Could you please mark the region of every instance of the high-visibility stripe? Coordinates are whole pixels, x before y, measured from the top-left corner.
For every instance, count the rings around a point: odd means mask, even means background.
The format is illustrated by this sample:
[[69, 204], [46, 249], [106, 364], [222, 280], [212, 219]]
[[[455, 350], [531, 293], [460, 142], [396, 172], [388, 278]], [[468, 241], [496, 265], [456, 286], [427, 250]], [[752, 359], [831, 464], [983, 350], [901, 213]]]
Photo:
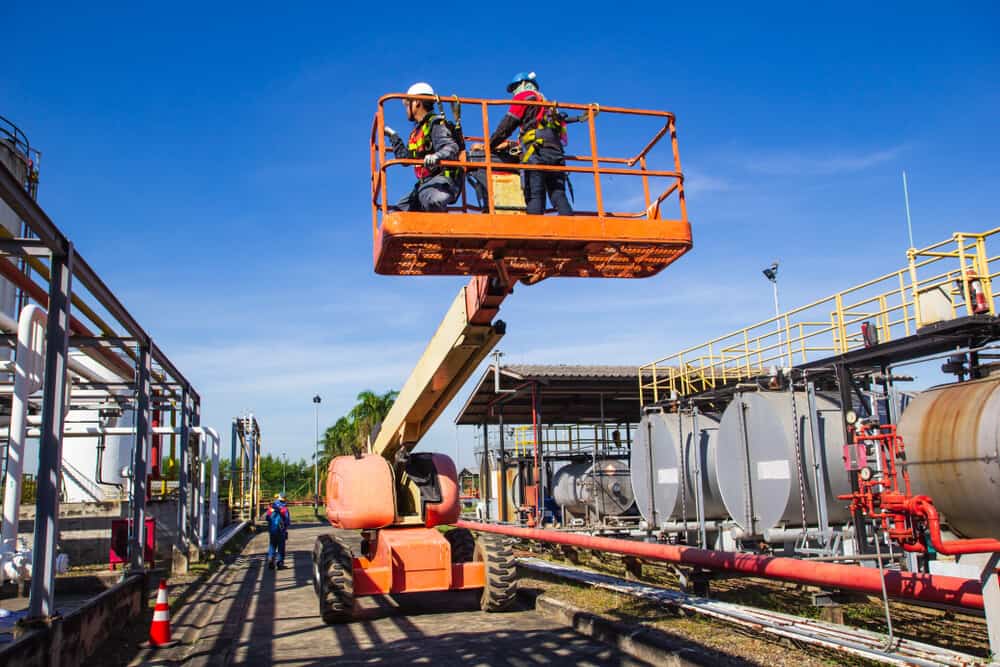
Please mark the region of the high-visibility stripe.
[[153, 622], [169, 622], [169, 610], [158, 610], [154, 611]]

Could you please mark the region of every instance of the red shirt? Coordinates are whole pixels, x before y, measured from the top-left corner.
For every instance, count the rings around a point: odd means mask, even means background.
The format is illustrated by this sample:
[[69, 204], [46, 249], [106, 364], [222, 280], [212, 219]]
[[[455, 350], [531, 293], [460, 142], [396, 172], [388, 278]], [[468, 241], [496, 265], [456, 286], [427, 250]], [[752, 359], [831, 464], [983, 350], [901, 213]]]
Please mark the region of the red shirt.
[[[514, 102], [521, 100], [535, 100], [537, 101], [542, 99], [536, 91], [528, 90], [524, 90], [513, 97]], [[519, 119], [523, 119], [525, 112], [530, 108], [526, 105], [518, 104], [512, 104], [509, 108], [508, 113], [513, 116]], [[544, 111], [545, 107], [530, 107], [536, 114], [536, 120]]]

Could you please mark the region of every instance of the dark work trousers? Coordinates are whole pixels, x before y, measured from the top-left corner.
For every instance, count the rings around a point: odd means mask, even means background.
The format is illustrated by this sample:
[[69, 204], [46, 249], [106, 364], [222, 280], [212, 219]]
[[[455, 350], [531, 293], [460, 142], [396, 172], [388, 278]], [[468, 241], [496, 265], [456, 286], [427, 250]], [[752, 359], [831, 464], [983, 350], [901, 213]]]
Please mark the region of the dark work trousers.
[[406, 211], [445, 212], [447, 206], [457, 201], [461, 193], [455, 181], [442, 175], [437, 175], [418, 182], [412, 191], [397, 203], [398, 210]]
[[[566, 194], [566, 186], [567, 174], [564, 172], [524, 170], [523, 187], [528, 214], [544, 214], [546, 195], [559, 215], [573, 215], [573, 211]], [[562, 151], [544, 146], [529, 158], [527, 164], [565, 165]]]
[[283, 564], [285, 557], [285, 548], [287, 537], [287, 533], [283, 531], [276, 533], [272, 531], [269, 535], [269, 543], [267, 557], [269, 561], [275, 561], [277, 565]]

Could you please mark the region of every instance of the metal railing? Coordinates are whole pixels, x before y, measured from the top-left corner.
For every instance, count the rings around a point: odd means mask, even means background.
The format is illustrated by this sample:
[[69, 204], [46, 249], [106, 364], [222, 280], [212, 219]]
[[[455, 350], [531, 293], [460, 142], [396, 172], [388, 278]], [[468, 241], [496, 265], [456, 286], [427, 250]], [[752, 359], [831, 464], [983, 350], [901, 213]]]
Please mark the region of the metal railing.
[[[676, 193], [679, 209], [680, 220], [687, 221], [683, 175], [679, 156], [674, 114], [669, 112], [611, 107], [595, 104], [569, 104], [552, 101], [519, 100], [516, 104], [533, 107], [548, 107], [560, 111], [582, 112], [580, 116], [571, 120], [586, 124], [590, 153], [581, 155], [567, 154], [565, 166], [495, 161], [487, 147], [482, 161], [458, 160], [441, 161], [442, 167], [459, 167], [468, 170], [484, 170], [486, 174], [485, 184], [488, 192], [486, 211], [468, 202], [464, 188], [459, 203], [449, 209], [462, 212], [477, 211], [495, 213], [492, 176], [494, 169], [507, 172], [521, 170], [554, 171], [570, 174], [588, 174], [592, 176], [597, 211], [577, 214], [636, 219], [659, 219], [662, 204]], [[478, 110], [481, 117], [482, 136], [465, 135], [466, 142], [487, 142], [491, 132], [489, 113], [490, 107], [508, 107], [512, 100], [419, 96], [392, 94], [380, 97], [372, 128], [370, 148], [373, 231], [377, 231], [380, 215], [387, 215], [393, 204], [388, 201], [387, 176], [389, 168], [400, 166], [420, 166], [423, 160], [387, 158], [388, 149], [384, 135], [386, 102], [407, 99], [432, 101], [441, 106], [446, 102], [459, 109], [464, 105]], [[597, 121], [598, 117], [641, 117], [655, 119], [663, 124], [636, 154], [629, 157], [601, 156], [598, 151]], [[640, 211], [608, 211], [602, 189], [602, 176], [628, 176], [642, 178], [644, 209]], [[650, 153], [664, 137], [669, 137], [673, 160], [673, 169], [651, 169], [648, 164]], [[654, 179], [666, 179], [667, 186], [656, 195], [651, 188]]]
[[[765, 374], [771, 366], [791, 367], [857, 349], [873, 342], [886, 342], [914, 334], [922, 326], [966, 315], [997, 312], [992, 282], [1000, 272], [1000, 257], [987, 246], [1000, 232], [999, 227], [980, 233], [955, 232], [950, 238], [921, 249], [908, 249], [906, 267], [707, 342], [680, 351], [640, 367], [638, 380], [642, 404], [706, 391]], [[867, 344], [862, 325], [869, 330]]]
[[22, 184], [34, 200], [37, 196], [38, 177], [41, 153], [30, 145], [27, 135], [11, 121], [4, 116], [0, 116], [0, 148], [6, 149], [13, 157], [24, 165], [26, 176], [26, 182]]

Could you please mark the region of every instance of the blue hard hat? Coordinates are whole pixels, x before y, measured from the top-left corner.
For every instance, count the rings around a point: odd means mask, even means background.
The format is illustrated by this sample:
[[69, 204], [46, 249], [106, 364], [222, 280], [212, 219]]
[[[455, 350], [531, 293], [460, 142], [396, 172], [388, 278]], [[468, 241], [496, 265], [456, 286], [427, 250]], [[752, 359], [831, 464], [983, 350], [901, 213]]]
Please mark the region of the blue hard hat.
[[537, 87], [538, 85], [535, 72], [518, 72], [512, 79], [507, 88], [507, 92], [513, 92], [522, 82], [529, 82], [533, 84]]

